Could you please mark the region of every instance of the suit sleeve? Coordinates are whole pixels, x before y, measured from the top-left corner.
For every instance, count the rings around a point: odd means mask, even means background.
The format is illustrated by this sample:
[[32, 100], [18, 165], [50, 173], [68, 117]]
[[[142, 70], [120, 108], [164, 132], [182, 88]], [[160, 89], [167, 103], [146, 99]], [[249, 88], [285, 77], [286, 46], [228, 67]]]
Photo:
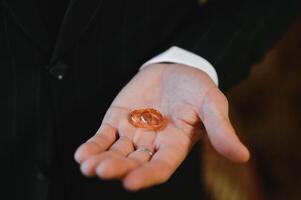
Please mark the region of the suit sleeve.
[[259, 60], [264, 54], [287, 30], [295, 17], [300, 11], [300, 0], [230, 0], [226, 1], [222, 0], [211, 0], [202, 8], [196, 4], [193, 9], [189, 11], [189, 15], [183, 27], [176, 35], [171, 45], [178, 46], [201, 56], [209, 61], [216, 69], [218, 76], [221, 90], [225, 91], [248, 75], [249, 69], [251, 64]]

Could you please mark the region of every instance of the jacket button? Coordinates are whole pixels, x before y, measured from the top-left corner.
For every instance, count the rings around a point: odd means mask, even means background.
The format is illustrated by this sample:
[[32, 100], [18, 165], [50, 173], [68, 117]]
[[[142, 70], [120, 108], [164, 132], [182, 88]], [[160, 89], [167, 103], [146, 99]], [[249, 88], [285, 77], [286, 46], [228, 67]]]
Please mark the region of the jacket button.
[[48, 174], [49, 176], [49, 169], [48, 171], [47, 167], [44, 166], [44, 167], [39, 164], [35, 162], [34, 165], [34, 173], [35, 171], [34, 175], [37, 180], [42, 181], [47, 180], [48, 175], [47, 177]]
[[46, 179], [45, 175], [41, 172], [37, 172], [36, 175], [36, 179], [40, 181], [46, 180]]
[[68, 67], [65, 63], [59, 62], [58, 63], [54, 65], [50, 65], [46, 66], [46, 68], [50, 74], [50, 75], [59, 80], [62, 80], [64, 77], [66, 71]]

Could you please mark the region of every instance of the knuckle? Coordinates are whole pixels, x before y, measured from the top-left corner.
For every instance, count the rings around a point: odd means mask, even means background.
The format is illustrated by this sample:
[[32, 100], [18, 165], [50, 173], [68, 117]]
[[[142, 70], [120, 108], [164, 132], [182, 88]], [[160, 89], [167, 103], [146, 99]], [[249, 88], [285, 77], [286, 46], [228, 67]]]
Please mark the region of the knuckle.
[[229, 104], [228, 98], [222, 93], [221, 94], [221, 98], [222, 98], [225, 105], [228, 106]]
[[90, 142], [94, 142], [99, 145], [99, 143], [103, 143], [107, 144], [114, 140], [114, 138], [110, 137], [109, 134], [101, 133], [94, 135], [89, 141], [88, 139], [88, 143], [90, 140]]
[[130, 138], [126, 136], [121, 136], [119, 139], [120, 141], [128, 145], [131, 145], [132, 143]]

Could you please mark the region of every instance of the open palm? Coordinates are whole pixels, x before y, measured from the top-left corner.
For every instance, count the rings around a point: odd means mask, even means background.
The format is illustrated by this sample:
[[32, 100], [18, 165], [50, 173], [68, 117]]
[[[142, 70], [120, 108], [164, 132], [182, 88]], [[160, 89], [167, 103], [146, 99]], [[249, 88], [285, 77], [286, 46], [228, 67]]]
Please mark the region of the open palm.
[[[103, 179], [119, 179], [123, 181], [125, 187], [130, 190], [135, 190], [166, 182], [185, 158], [193, 146], [206, 132], [214, 148], [221, 154], [234, 161], [246, 161], [249, 156], [248, 151], [239, 141], [229, 121], [227, 100], [207, 75], [200, 70], [178, 64], [155, 64], [147, 67], [140, 71], [121, 91], [115, 99], [108, 110], [97, 133], [86, 142], [79, 147], [75, 154], [75, 158], [81, 165], [81, 171], [87, 176], [97, 175]], [[154, 108], [160, 111], [169, 121], [165, 129], [158, 131], [153, 131], [141, 128], [135, 128], [129, 121], [129, 115], [133, 110], [141, 108]], [[145, 149], [155, 152], [153, 156]]]

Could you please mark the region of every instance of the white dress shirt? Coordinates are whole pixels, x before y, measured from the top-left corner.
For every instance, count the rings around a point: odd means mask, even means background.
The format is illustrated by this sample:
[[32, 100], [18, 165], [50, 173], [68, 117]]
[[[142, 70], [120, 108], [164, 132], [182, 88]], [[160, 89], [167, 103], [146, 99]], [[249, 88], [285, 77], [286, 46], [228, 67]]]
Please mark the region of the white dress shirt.
[[218, 78], [217, 73], [213, 66], [205, 59], [200, 56], [193, 53], [184, 49], [180, 48], [176, 46], [173, 46], [164, 52], [154, 57], [145, 63], [140, 67], [140, 70], [144, 68], [146, 66], [152, 64], [164, 62], [168, 62], [181, 64], [192, 67], [196, 68], [203, 71], [209, 75], [216, 85], [218, 85]]

